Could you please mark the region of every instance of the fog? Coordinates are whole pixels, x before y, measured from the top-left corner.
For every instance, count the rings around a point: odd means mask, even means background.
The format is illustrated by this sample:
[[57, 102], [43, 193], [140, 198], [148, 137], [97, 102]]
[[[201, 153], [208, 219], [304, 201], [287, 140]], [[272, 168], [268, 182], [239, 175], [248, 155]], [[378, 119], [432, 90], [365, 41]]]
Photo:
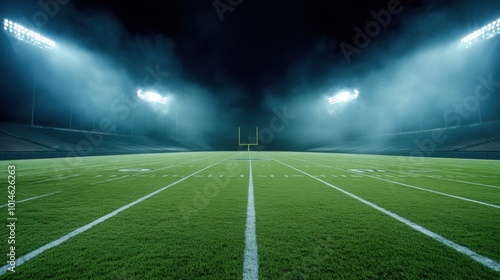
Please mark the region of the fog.
[[[49, 51], [14, 43], [11, 50], [5, 39], [4, 50], [17, 55], [3, 66], [9, 68], [25, 78], [22, 89], [18, 86], [8, 86], [25, 94], [22, 101], [16, 100], [27, 108], [10, 113], [7, 119], [16, 121], [28, 119], [27, 105], [31, 103], [31, 96], [34, 86], [36, 91], [35, 106], [35, 124], [87, 130], [98, 130], [102, 121], [112, 121], [115, 126], [112, 133], [165, 136], [182, 138], [187, 137], [214, 136], [215, 130], [221, 132], [230, 127], [227, 108], [231, 107], [232, 98], [216, 99], [214, 94], [202, 86], [186, 78], [182, 67], [173, 53], [174, 43], [160, 34], [134, 35], [127, 32], [116, 18], [100, 11], [78, 11], [71, 7], [64, 7], [71, 10], [55, 19], [60, 23], [66, 23], [55, 28], [53, 39], [57, 42], [57, 47]], [[138, 88], [155, 90], [169, 99], [168, 105], [148, 103], [135, 97]], [[228, 90], [225, 95], [237, 94], [237, 90]]]
[[[101, 130], [102, 123], [111, 122], [114, 126], [112, 133], [139, 135], [178, 139], [235, 140], [238, 126], [244, 128], [243, 138], [251, 140], [253, 127], [261, 128], [261, 149], [270, 148], [287, 149], [304, 143], [378, 135], [443, 127], [447, 125], [444, 115], [457, 104], [462, 104], [467, 96], [473, 95], [479, 78], [498, 73], [497, 38], [466, 50], [459, 42], [463, 35], [497, 18], [500, 4], [487, 1], [461, 1], [446, 8], [423, 0], [421, 9], [408, 9], [393, 17], [393, 22], [371, 39], [368, 45], [347, 59], [340, 47], [341, 41], [327, 36], [316, 37], [305, 52], [295, 57], [285, 50], [282, 54], [291, 60], [290, 66], [275, 74], [268, 71], [268, 65], [262, 65], [262, 77], [248, 77], [266, 83], [261, 87], [245, 87], [231, 79], [232, 75], [219, 57], [231, 57], [230, 44], [208, 48], [201, 61], [187, 63], [178, 53], [191, 53], [218, 31], [202, 11], [194, 22], [183, 30], [196, 30], [197, 37], [177, 42], [157, 32], [145, 34], [128, 32], [120, 19], [100, 9], [80, 10], [69, 4], [40, 31], [57, 42], [57, 47], [49, 52], [14, 42], [5, 35], [2, 41], [3, 70], [8, 72], [2, 81], [2, 101], [11, 111], [3, 110], [2, 121], [26, 123], [30, 122], [32, 94], [36, 91], [34, 124], [85, 130]], [[360, 92], [359, 98], [348, 103], [329, 105], [327, 99], [338, 91], [357, 88]], [[136, 97], [137, 89], [152, 89], [167, 97], [168, 105], [148, 103]], [[498, 102], [498, 95], [480, 103], [484, 121], [500, 119], [495, 106]], [[36, 11], [36, 4], [20, 4], [2, 3], [5, 15], [23, 15], [22, 10]], [[464, 124], [477, 122], [478, 112], [473, 111]], [[237, 32], [225, 23], [219, 27], [227, 32]], [[354, 38], [353, 26], [345, 29]], [[199, 69], [209, 69], [204, 77]], [[358, 27], [365, 28], [362, 21]], [[222, 38], [220, 34], [212, 39]]]
[[[481, 83], [478, 78], [493, 75], [493, 81], [498, 81], [498, 40], [495, 38], [486, 43], [473, 46], [467, 49], [460, 43], [460, 39], [473, 29], [460, 16], [467, 10], [480, 10], [485, 19], [473, 27], [477, 28], [497, 18], [499, 9], [499, 5], [462, 1], [455, 9], [445, 10], [433, 10], [420, 14], [416, 12], [403, 20], [399, 32], [386, 34], [382, 30], [379, 36], [372, 38], [369, 46], [362, 50], [358, 57], [354, 55], [350, 64], [343, 60], [343, 53], [338, 49], [336, 55], [329, 57], [320, 52], [310, 52], [296, 68], [291, 71], [286, 82], [267, 89], [265, 108], [270, 109], [288, 104], [289, 111], [297, 113], [297, 118], [287, 131], [281, 134], [287, 139], [292, 139], [298, 143], [306, 143], [311, 140], [337, 142], [335, 141], [371, 136], [439, 128], [457, 124], [445, 121], [446, 117], [459, 116], [458, 106], [470, 108], [477, 104], [467, 103], [467, 97], [474, 97], [476, 86]], [[494, 95], [485, 100], [479, 102], [482, 110], [482, 121], [498, 120], [500, 115], [494, 104], [499, 104], [498, 95]], [[327, 98], [345, 89], [357, 89], [361, 92], [359, 98], [350, 102], [331, 105], [327, 103]], [[479, 110], [475, 108], [470, 112], [466, 110], [468, 117], [463, 119], [462, 125], [477, 123], [479, 119]], [[330, 58], [331, 67], [318, 75], [316, 69], [325, 65], [324, 57]], [[291, 94], [287, 98], [277, 97], [276, 91], [283, 90], [283, 84], [293, 85], [284, 89]], [[320, 42], [320, 50], [324, 49], [323, 45], [333, 43], [329, 42]], [[373, 141], [372, 137], [366, 141]]]

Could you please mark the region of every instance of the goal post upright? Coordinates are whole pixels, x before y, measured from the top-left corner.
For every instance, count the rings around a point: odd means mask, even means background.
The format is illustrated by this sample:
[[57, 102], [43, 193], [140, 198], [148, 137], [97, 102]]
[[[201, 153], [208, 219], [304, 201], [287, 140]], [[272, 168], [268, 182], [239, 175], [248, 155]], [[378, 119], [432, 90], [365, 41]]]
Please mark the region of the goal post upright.
[[248, 154], [250, 160], [250, 146], [255, 146], [259, 145], [258, 142], [258, 127], [256, 127], [256, 142], [254, 143], [241, 143], [241, 130], [239, 126], [238, 129], [238, 142], [239, 146], [245, 146], [246, 144], [247, 148]]

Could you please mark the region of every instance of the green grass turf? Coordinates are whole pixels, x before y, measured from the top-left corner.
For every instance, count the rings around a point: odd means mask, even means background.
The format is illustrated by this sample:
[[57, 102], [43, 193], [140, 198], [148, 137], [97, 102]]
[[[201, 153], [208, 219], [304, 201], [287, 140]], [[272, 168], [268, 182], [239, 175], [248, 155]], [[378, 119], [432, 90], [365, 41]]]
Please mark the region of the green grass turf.
[[[470, 183], [500, 186], [500, 161], [425, 158], [417, 160], [403, 157], [309, 153], [259, 152], [252, 155], [260, 160], [252, 160], [259, 259], [259, 275], [261, 279], [406, 278], [447, 278], [498, 279], [500, 274], [380, 212], [322, 183], [278, 162], [287, 164], [361, 197], [495, 261], [500, 262], [500, 209], [406, 187], [393, 183], [398, 182], [500, 206], [500, 188], [475, 185]], [[16, 279], [69, 278], [100, 279], [237, 279], [242, 277], [249, 167], [246, 153], [229, 152], [184, 153], [9, 161], [0, 162], [0, 180], [7, 186], [7, 165], [16, 164], [16, 201], [57, 192], [52, 195], [20, 203], [16, 206], [16, 256], [24, 255], [142, 197], [215, 163], [219, 163], [139, 203], [17, 267], [15, 272], [0, 277]], [[0, 246], [0, 254], [8, 253], [7, 230], [3, 228], [4, 244]], [[148, 168], [149, 172], [117, 172], [123, 168]], [[7, 203], [7, 189], [0, 197], [0, 204]], [[7, 210], [4, 206], [0, 211], [6, 222]], [[348, 169], [363, 169], [362, 174]]]

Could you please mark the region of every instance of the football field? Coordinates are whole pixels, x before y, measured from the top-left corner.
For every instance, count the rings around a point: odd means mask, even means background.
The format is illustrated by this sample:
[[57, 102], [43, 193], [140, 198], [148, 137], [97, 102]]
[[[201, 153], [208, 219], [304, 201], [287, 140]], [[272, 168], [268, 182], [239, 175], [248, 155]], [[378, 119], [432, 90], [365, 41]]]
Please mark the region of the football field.
[[[4, 256], [0, 279], [257, 279], [303, 279], [382, 278], [386, 279], [433, 278], [500, 279], [500, 161], [315, 153], [273, 152], [226, 152], [178, 153], [6, 161], [0, 161], [0, 175], [4, 194], [0, 194], [0, 212], [5, 224], [0, 241], [0, 254]], [[9, 203], [9, 179], [15, 186], [15, 203]], [[7, 262], [14, 257], [15, 265]]]

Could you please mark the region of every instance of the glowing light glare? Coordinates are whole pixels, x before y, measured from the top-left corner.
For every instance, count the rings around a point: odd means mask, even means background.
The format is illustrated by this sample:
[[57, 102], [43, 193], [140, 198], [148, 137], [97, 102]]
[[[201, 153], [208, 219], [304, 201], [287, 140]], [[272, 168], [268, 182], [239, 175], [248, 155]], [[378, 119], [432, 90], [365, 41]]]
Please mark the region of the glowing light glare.
[[146, 91], [138, 90], [137, 92], [137, 96], [142, 99], [146, 101], [154, 103], [167, 104], [167, 98], [162, 96], [159, 94], [155, 92], [151, 91]]
[[359, 92], [358, 90], [354, 90], [353, 92], [347, 91], [343, 91], [328, 99], [329, 104], [333, 104], [345, 102], [358, 98]]
[[492, 22], [473, 32], [465, 37], [461, 39], [461, 43], [467, 48], [468, 48], [472, 45], [477, 43], [481, 41], [487, 40], [492, 38], [499, 34], [500, 34], [500, 18], [495, 21]]
[[4, 19], [4, 29], [8, 34], [8, 35], [17, 39], [18, 40], [23, 41], [44, 49], [51, 49], [57, 46], [55, 42], [19, 24], [13, 22], [7, 19]]

